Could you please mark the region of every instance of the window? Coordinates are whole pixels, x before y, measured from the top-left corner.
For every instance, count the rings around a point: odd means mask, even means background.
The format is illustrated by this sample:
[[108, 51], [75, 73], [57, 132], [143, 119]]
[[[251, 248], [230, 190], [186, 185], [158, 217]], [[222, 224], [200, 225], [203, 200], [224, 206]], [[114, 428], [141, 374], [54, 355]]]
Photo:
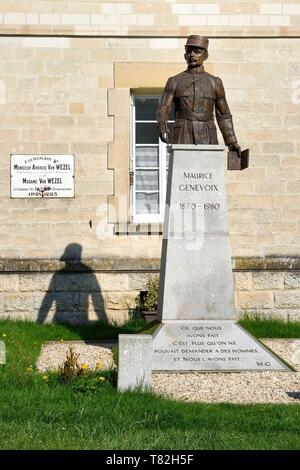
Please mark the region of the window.
[[[132, 210], [133, 222], [162, 222], [163, 220], [166, 191], [166, 187], [168, 163], [168, 157], [167, 146], [159, 139], [158, 134], [156, 120], [156, 110], [159, 102], [160, 96], [154, 95], [137, 95], [132, 95], [132, 169], [133, 173], [132, 196]], [[173, 116], [170, 116], [170, 120], [173, 121]], [[171, 130], [171, 123], [168, 128]]]

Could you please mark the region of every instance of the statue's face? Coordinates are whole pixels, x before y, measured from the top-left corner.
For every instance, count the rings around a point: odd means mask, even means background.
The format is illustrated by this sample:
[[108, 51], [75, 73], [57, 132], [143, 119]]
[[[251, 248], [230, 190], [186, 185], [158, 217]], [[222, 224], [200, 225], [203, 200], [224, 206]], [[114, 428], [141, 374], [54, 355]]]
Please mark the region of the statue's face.
[[186, 61], [189, 68], [193, 68], [198, 67], [203, 64], [207, 57], [207, 51], [204, 49], [199, 47], [193, 46], [186, 46], [186, 51], [184, 57]]

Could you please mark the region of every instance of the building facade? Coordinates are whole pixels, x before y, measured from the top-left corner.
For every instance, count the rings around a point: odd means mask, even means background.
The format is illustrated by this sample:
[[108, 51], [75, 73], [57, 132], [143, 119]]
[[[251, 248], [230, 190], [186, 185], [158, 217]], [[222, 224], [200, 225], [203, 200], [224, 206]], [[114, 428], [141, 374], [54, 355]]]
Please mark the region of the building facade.
[[[155, 109], [167, 78], [185, 69], [184, 46], [187, 34], [201, 34], [209, 37], [209, 56], [204, 68], [223, 80], [237, 135], [242, 148], [250, 148], [250, 168], [241, 172], [226, 172], [232, 264], [236, 283], [236, 304], [239, 315], [249, 312], [290, 320], [299, 320], [300, 310], [300, 2], [256, 0], [219, 1], [169, 0], [152, 1], [40, 0], [2, 0], [0, 7], [0, 186], [1, 200], [0, 219], [0, 316], [47, 321], [58, 320], [74, 322], [102, 319], [118, 322], [126, 320], [138, 294], [146, 289], [148, 278], [159, 274], [163, 214], [168, 162], [166, 148], [158, 139], [155, 122]], [[75, 198], [13, 198], [11, 156], [16, 155], [75, 155]]]

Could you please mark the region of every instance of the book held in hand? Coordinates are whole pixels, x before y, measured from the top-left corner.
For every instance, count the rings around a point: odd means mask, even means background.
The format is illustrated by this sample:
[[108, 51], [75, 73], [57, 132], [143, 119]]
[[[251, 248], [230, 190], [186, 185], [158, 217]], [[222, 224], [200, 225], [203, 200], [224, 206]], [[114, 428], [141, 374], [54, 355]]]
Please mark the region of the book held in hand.
[[249, 149], [246, 149], [241, 152], [241, 157], [239, 157], [237, 152], [235, 151], [228, 151], [227, 168], [229, 170], [242, 170], [249, 167]]

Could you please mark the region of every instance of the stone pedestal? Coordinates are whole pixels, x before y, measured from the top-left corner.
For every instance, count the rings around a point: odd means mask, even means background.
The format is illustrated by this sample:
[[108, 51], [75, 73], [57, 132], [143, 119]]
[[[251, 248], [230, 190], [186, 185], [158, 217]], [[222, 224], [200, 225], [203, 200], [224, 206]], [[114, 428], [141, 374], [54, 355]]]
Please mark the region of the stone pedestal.
[[190, 370], [205, 371], [278, 370], [290, 370], [287, 366], [244, 330], [235, 324], [234, 291], [228, 228], [227, 208], [224, 175], [224, 147], [217, 145], [173, 145], [170, 157], [162, 255], [158, 314], [162, 324], [153, 337], [152, 370], [170, 370], [179, 371]]
[[152, 339], [150, 335], [132, 335], [124, 334], [119, 336], [119, 350], [118, 373], [118, 388], [120, 391], [138, 388], [142, 390], [148, 389], [151, 387], [152, 345]]
[[[256, 340], [235, 322], [234, 296], [233, 279], [228, 229], [227, 209], [224, 176], [224, 147], [217, 145], [173, 145], [170, 156], [160, 276], [160, 285], [158, 315], [161, 325], [155, 332], [151, 341], [143, 352], [149, 357], [149, 346], [151, 344], [151, 369], [157, 371], [242, 371], [246, 370], [261, 371], [279, 370], [290, 371], [289, 367]], [[132, 374], [134, 383], [136, 375]], [[118, 388], [122, 388], [121, 381]]]
[[152, 363], [152, 370], [159, 371], [229, 371], [235, 372], [254, 370], [258, 371], [273, 370], [288, 370], [290, 369], [263, 345], [242, 328], [232, 321], [200, 320], [202, 321], [172, 321], [162, 324], [156, 332], [153, 338]]
[[161, 321], [174, 320], [235, 319], [233, 281], [231, 263], [231, 251], [229, 243], [226, 196], [225, 195], [223, 147], [216, 145], [173, 145], [169, 161], [168, 189], [167, 193], [160, 280], [160, 292], [158, 312]]

